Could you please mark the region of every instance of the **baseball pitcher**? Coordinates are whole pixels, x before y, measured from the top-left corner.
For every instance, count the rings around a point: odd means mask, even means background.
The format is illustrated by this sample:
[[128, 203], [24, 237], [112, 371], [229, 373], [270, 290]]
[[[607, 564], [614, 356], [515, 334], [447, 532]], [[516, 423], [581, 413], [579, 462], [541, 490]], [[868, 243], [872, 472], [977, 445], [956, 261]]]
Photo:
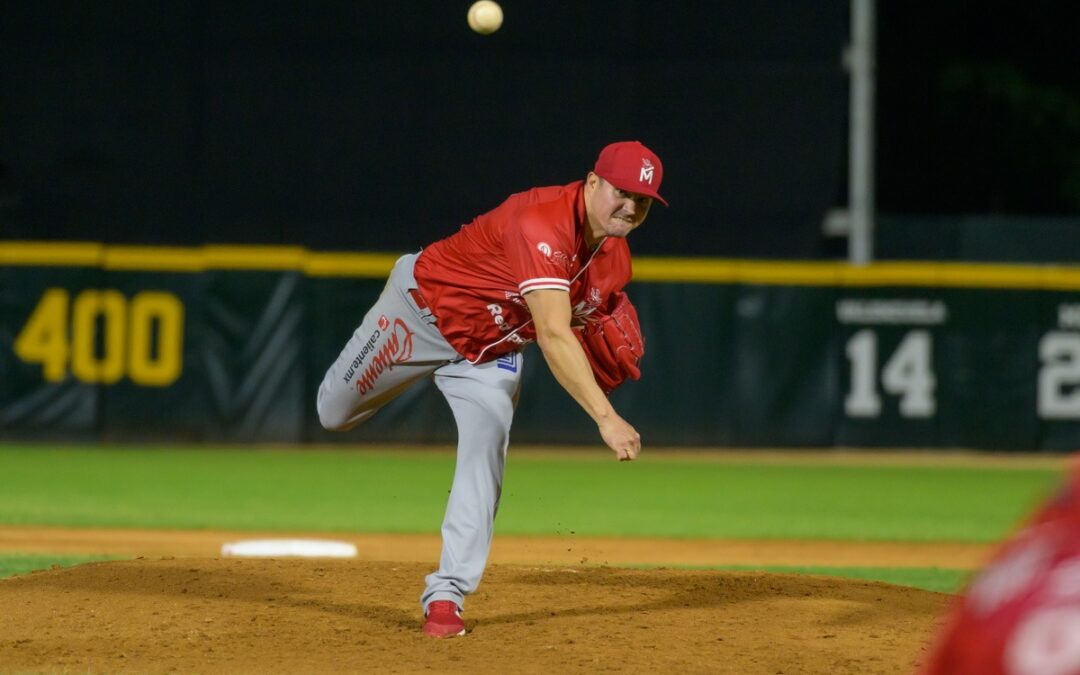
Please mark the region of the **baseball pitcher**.
[[614, 410], [606, 395], [628, 378], [638, 379], [645, 346], [635, 309], [622, 289], [631, 279], [631, 255], [625, 238], [645, 220], [654, 200], [668, 205], [658, 193], [664, 172], [658, 156], [637, 141], [608, 144], [584, 180], [517, 193], [446, 238], [398, 260], [383, 291], [326, 374], [318, 392], [317, 409], [324, 428], [345, 431], [361, 423], [418, 380], [431, 376], [451, 407], [458, 431], [456, 468], [442, 529], [443, 545], [439, 569], [428, 577], [421, 600], [425, 614], [424, 633], [438, 638], [465, 634], [461, 613], [464, 597], [476, 590], [487, 561], [501, 489], [510, 428], [518, 396], [524, 345], [536, 341], [557, 380], [596, 423], [600, 436], [621, 462], [635, 459], [642, 448], [639, 433]]

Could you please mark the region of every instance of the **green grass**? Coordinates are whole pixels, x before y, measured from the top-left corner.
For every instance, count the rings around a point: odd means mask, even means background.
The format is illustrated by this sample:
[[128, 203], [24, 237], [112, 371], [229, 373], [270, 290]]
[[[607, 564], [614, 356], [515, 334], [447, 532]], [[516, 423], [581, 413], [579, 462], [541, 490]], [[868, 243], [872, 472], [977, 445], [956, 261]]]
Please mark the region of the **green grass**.
[[39, 570], [45, 570], [55, 567], [70, 567], [89, 562], [118, 559], [114, 557], [104, 556], [72, 555], [40, 554], [5, 554], [0, 554], [0, 578], [23, 574]]
[[[1061, 476], [1055, 470], [1028, 468], [827, 465], [801, 462], [789, 464], [730, 463], [652, 453], [633, 463], [617, 463], [601, 447], [572, 455], [510, 454], [497, 530], [501, 534], [576, 533], [582, 535], [986, 542], [996, 541], [1053, 488]], [[0, 523], [30, 525], [366, 532], [437, 532], [452, 479], [454, 459], [450, 452], [244, 449], [232, 448], [64, 448], [0, 446]]]
[[1059, 476], [1051, 470], [1007, 471], [971, 468], [727, 464], [704, 461], [673, 461], [656, 458], [630, 465], [554, 463], [526, 458], [508, 472], [503, 529], [538, 534], [550, 529], [573, 529], [580, 534], [655, 535], [686, 537], [835, 539], [894, 541], [940, 541], [987, 542], [997, 540], [1054, 485]]
[[676, 569], [749, 571], [758, 571], [782, 574], [797, 574], [836, 577], [874, 581], [879, 581], [895, 585], [906, 586], [937, 592], [955, 594], [963, 590], [973, 572], [968, 570], [933, 568], [891, 568], [869, 567], [803, 566], [765, 565], [759, 566], [737, 565], [705, 566], [691, 565], [633, 565], [629, 567], [641, 569], [653, 569], [661, 567]]
[[[649, 454], [635, 463], [616, 463], [602, 447], [573, 454], [511, 453], [497, 528], [499, 534], [564, 534], [622, 536], [989, 542], [997, 541], [1056, 486], [1061, 475], [1054, 469], [990, 466], [883, 466], [806, 462], [717, 461], [711, 456]], [[451, 452], [403, 450], [183, 448], [0, 446], [0, 523], [11, 525], [366, 532], [437, 532], [453, 474], [454, 458]], [[701, 568], [755, 570], [866, 579], [948, 593], [959, 592], [970, 573], [952, 569], [779, 566], [728, 566]], [[0, 554], [0, 577], [109, 558], [39, 554]]]
[[969, 580], [971, 572], [966, 570], [931, 568], [891, 568], [857, 567], [805, 566], [724, 566], [711, 569], [744, 570], [759, 570], [777, 573], [792, 573], [880, 581], [896, 585], [913, 587], [943, 593], [959, 593]]

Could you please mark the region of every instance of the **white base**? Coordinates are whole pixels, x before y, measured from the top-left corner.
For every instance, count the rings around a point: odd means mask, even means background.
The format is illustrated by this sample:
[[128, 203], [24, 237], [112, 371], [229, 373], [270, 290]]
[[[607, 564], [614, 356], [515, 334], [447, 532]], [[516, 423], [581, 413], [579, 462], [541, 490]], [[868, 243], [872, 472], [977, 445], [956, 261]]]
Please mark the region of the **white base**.
[[355, 544], [337, 541], [292, 539], [268, 539], [266, 540], [249, 540], [224, 543], [220, 554], [225, 557], [294, 557], [352, 558], [358, 556]]

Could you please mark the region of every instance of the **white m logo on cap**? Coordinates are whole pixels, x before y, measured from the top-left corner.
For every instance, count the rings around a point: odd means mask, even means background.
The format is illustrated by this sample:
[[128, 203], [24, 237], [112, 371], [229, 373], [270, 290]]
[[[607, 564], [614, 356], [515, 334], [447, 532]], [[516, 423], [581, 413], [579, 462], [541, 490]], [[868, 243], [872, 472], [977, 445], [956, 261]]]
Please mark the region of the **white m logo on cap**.
[[643, 165], [640, 172], [639, 178], [639, 182], [646, 182], [651, 185], [654, 173], [654, 168], [651, 162], [647, 158], [643, 158]]

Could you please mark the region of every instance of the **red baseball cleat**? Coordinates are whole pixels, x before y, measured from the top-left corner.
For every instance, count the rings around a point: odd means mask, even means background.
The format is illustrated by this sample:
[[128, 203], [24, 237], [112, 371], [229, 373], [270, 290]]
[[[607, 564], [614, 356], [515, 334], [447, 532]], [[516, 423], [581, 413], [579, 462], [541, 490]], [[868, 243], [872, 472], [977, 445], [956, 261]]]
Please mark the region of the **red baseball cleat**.
[[452, 601], [433, 601], [428, 607], [423, 628], [425, 634], [432, 637], [441, 638], [465, 635], [466, 631], [459, 607]]

